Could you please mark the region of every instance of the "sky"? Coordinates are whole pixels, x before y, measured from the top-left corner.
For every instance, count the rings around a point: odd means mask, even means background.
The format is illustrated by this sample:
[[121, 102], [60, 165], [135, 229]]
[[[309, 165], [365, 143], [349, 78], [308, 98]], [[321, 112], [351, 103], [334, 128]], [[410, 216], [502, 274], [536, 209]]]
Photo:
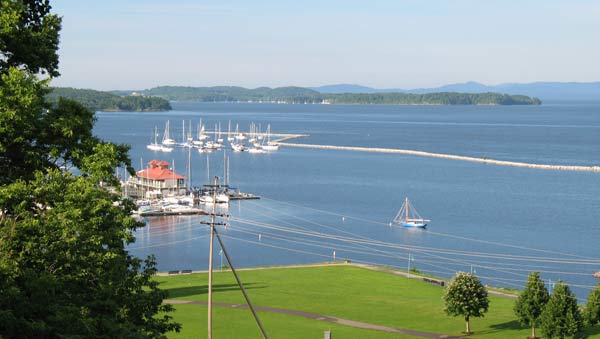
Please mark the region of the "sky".
[[53, 12], [63, 17], [59, 55], [61, 77], [53, 80], [52, 85], [104, 90], [121, 89], [144, 89], [162, 85], [199, 86], [233, 85], [246, 87], [311, 86], [342, 83], [359, 84], [379, 88], [417, 88], [471, 81], [492, 85], [502, 83], [523, 83], [541, 81], [565, 81], [587, 82], [600, 80], [600, 0], [303, 0], [225, 1], [178, 0], [168, 1], [142, 0], [60, 0], [52, 2]]

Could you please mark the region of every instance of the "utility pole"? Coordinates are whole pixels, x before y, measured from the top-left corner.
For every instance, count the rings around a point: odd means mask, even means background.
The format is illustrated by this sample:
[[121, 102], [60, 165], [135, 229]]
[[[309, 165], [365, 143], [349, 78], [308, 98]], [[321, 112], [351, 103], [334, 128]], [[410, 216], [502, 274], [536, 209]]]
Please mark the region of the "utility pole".
[[408, 253], [408, 260], [407, 273], [407, 277], [410, 278], [410, 269], [411, 263], [410, 265], [411, 259], [411, 253]]
[[219, 177], [215, 176], [215, 188], [213, 191], [213, 203], [211, 217], [210, 227], [209, 250], [209, 262], [208, 285], [208, 329], [207, 338], [212, 339], [212, 288], [213, 254], [213, 241], [215, 229], [216, 195], [216, 186], [218, 182], [218, 178]]
[[213, 204], [210, 222], [199, 222], [202, 224], [208, 224], [210, 227], [209, 252], [208, 292], [208, 332], [207, 338], [212, 339], [212, 284], [213, 262], [213, 242], [214, 236], [216, 236], [221, 248], [220, 254], [222, 259], [222, 254], [224, 254], [231, 270], [235, 277], [239, 287], [256, 322], [261, 332], [264, 339], [268, 339], [268, 336], [250, 300], [238, 275], [221, 238], [215, 227], [216, 225], [226, 226], [226, 223], [218, 222], [214, 221], [217, 216], [222, 217], [227, 217], [228, 215], [216, 213], [216, 201], [217, 189], [219, 180], [218, 176], [215, 176], [214, 181], [213, 200]]

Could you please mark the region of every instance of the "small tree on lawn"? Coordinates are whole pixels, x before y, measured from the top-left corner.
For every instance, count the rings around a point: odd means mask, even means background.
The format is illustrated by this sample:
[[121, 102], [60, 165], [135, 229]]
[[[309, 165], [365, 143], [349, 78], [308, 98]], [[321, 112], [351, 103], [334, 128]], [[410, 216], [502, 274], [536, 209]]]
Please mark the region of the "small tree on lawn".
[[514, 308], [515, 313], [522, 324], [530, 326], [532, 330], [530, 338], [536, 338], [535, 328], [545, 306], [549, 299], [549, 294], [542, 280], [541, 280], [539, 272], [532, 272], [529, 276], [528, 281], [523, 292], [519, 296]]
[[600, 284], [598, 284], [588, 297], [585, 309], [584, 316], [585, 321], [592, 326], [600, 322]]
[[552, 294], [541, 315], [541, 329], [544, 336], [551, 339], [556, 337], [562, 339], [568, 336], [572, 336], [578, 333], [582, 327], [582, 316], [577, 303], [577, 299], [568, 286], [564, 284], [559, 280]]
[[444, 310], [448, 315], [455, 316], [463, 316], [466, 322], [466, 333], [470, 335], [470, 317], [483, 317], [484, 313], [488, 311], [489, 301], [487, 291], [478, 279], [474, 275], [464, 272], [458, 272], [455, 277], [450, 280], [446, 289], [443, 297], [445, 304]]

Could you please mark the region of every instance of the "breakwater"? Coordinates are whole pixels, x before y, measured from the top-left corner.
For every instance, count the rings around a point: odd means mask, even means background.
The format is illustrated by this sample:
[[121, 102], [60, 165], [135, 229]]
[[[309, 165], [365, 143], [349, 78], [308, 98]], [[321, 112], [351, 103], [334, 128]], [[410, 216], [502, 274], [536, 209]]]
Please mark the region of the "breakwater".
[[495, 165], [535, 169], [548, 170], [573, 171], [582, 172], [600, 172], [600, 166], [585, 166], [567, 165], [545, 164], [540, 164], [519, 162], [499, 160], [456, 155], [451, 154], [435, 153], [422, 151], [402, 149], [380, 148], [345, 146], [324, 145], [310, 144], [288, 143], [279, 141], [275, 142], [280, 146], [291, 147], [309, 148], [316, 149], [340, 150], [364, 152], [383, 153], [401, 154], [426, 157], [465, 161], [488, 164]]

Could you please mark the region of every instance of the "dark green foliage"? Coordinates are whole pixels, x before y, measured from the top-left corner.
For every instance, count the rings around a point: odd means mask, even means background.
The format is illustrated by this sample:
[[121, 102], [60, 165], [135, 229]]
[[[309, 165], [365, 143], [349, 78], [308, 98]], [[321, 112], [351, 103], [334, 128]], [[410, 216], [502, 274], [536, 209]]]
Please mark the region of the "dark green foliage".
[[582, 329], [582, 316], [578, 306], [576, 297], [571, 291], [568, 285], [563, 284], [559, 279], [554, 290], [540, 317], [541, 329], [544, 336], [548, 338], [562, 338], [575, 335]]
[[[180, 328], [165, 313], [172, 308], [161, 304], [166, 295], [151, 278], [155, 271], [154, 258], [142, 260], [130, 256], [124, 247], [134, 240], [132, 233], [140, 224], [130, 217], [132, 203], [102, 187], [118, 188], [113, 174], [116, 167], [126, 165], [131, 171], [127, 146], [104, 142], [93, 135], [94, 113], [73, 100], [60, 99], [53, 106], [44, 101], [48, 80], [38, 80], [36, 73], [57, 74], [56, 43], [59, 25], [58, 17], [49, 14], [50, 7], [47, 1], [14, 1], [0, 0], [0, 133], [0, 338], [165, 338], [164, 333]], [[80, 175], [58, 170], [62, 165], [78, 167]]]
[[0, 335], [7, 337], [49, 337], [70, 336], [95, 337], [101, 335], [107, 338], [126, 337], [160, 337], [163, 332], [175, 329], [168, 316], [156, 317], [159, 312], [169, 311], [171, 307], [160, 303], [167, 293], [159, 290], [151, 278], [155, 271], [153, 258], [149, 258], [144, 262], [127, 254], [123, 244], [133, 242], [132, 230], [142, 225], [130, 217], [131, 203], [125, 203], [121, 206], [114, 206], [115, 196], [102, 189], [98, 189], [92, 180], [53, 170], [44, 175], [39, 172], [34, 180], [27, 182], [19, 180], [11, 184], [0, 187], [0, 206], [11, 206], [10, 216], [2, 221], [0, 229], [0, 289], [3, 293], [0, 299]]
[[589, 295], [587, 301], [584, 313], [584, 318], [586, 322], [592, 326], [600, 322], [600, 285], [599, 283]]
[[50, 102], [56, 104], [60, 98], [67, 98], [78, 102], [87, 108], [93, 111], [164, 111], [171, 110], [170, 102], [162, 98], [150, 96], [121, 96], [107, 92], [85, 89], [63, 88], [53, 88], [51, 92], [47, 94], [46, 98]]
[[539, 99], [525, 96], [494, 93], [453, 93], [447, 92], [441, 93], [419, 94], [395, 93], [379, 93], [367, 94], [357, 93], [323, 94], [310, 89], [298, 87], [282, 87], [273, 89], [266, 87], [251, 89], [224, 86], [212, 87], [196, 87], [162, 86], [143, 91], [145, 95], [157, 96], [176, 101], [225, 102], [281, 102], [301, 104], [306, 103], [319, 103], [326, 102], [334, 104], [388, 104], [425, 105], [537, 105], [541, 103]]
[[535, 328], [545, 306], [549, 299], [549, 294], [542, 280], [541, 280], [539, 272], [532, 272], [529, 276], [528, 281], [523, 292], [521, 292], [515, 304], [514, 310], [521, 324], [532, 327], [532, 333], [531, 337], [535, 339]]
[[483, 317], [488, 310], [489, 306], [489, 301], [487, 291], [478, 279], [474, 275], [464, 272], [458, 272], [450, 281], [447, 286], [443, 297], [445, 304], [444, 310], [448, 315], [455, 316], [463, 316], [466, 322], [466, 333], [470, 333], [470, 324], [469, 322], [471, 317]]
[[403, 93], [389, 93], [357, 94], [349, 93], [325, 95], [323, 98], [331, 103], [346, 104], [395, 104], [418, 105], [538, 105], [542, 102], [538, 99], [525, 96], [494, 93], [465, 93], [442, 92], [438, 93], [419, 94]]
[[33, 74], [44, 73], [54, 76], [58, 76], [58, 57], [57, 52], [59, 41], [59, 33], [61, 26], [61, 19], [56, 15], [50, 13], [51, 7], [48, 1], [32, 0], [23, 0], [19, 1], [9, 0], [0, 0], [0, 7], [2, 16], [0, 20], [0, 70], [4, 73], [11, 67], [25, 67]]

